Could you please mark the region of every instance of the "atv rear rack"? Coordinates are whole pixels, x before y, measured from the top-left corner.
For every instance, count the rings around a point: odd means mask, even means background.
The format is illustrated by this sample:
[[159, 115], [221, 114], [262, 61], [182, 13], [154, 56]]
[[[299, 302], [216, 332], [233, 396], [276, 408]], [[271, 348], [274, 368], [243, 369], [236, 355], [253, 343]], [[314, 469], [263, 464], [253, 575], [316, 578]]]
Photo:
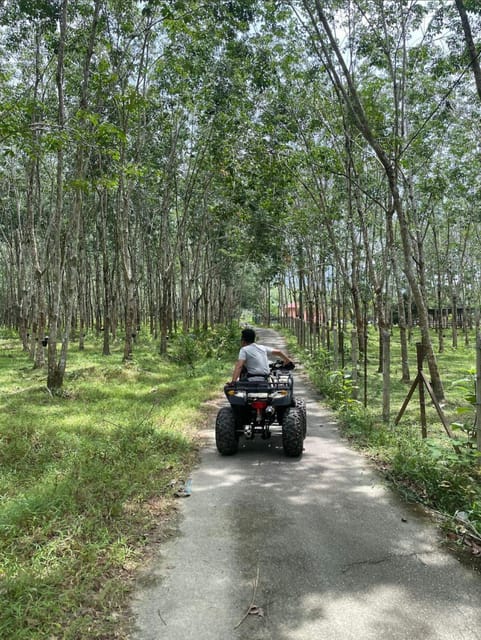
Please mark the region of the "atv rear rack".
[[237, 391], [245, 391], [250, 394], [255, 393], [271, 393], [282, 390], [290, 391], [293, 387], [293, 377], [287, 374], [283, 374], [279, 375], [271, 375], [265, 380], [242, 380], [226, 385], [225, 389], [226, 393], [230, 389]]

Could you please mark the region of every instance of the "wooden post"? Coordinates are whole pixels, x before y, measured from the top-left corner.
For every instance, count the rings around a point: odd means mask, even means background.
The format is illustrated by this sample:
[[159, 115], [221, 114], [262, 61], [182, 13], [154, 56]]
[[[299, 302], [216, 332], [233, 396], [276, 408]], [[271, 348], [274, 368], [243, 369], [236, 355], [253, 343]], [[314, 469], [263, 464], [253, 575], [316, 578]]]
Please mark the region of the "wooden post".
[[425, 438], [427, 437], [427, 431], [425, 397], [425, 389], [420, 378], [421, 378], [422, 374], [424, 355], [424, 348], [422, 343], [416, 343], [417, 360], [417, 364], [419, 387], [419, 399], [420, 407], [421, 423], [422, 437]]
[[399, 422], [407, 407], [416, 387], [418, 386], [419, 382], [419, 375], [417, 375], [413, 383], [412, 384], [407, 396], [406, 397], [402, 406], [395, 420], [395, 424], [396, 426]]
[[[400, 410], [395, 420], [395, 425], [398, 424], [404, 412], [407, 407], [416, 387], [419, 386], [419, 392], [421, 416], [422, 432], [423, 439], [427, 437], [425, 405], [425, 390], [427, 390], [440, 419], [447, 434], [452, 439], [454, 439], [454, 435], [431, 386], [430, 382], [422, 369], [424, 354], [424, 349], [421, 343], [416, 343], [417, 355], [417, 359], [418, 373]], [[456, 452], [460, 453], [459, 445], [453, 443], [453, 447]]]
[[383, 403], [382, 416], [383, 422], [388, 423], [390, 418], [390, 332], [383, 329], [382, 332], [382, 360], [383, 382]]

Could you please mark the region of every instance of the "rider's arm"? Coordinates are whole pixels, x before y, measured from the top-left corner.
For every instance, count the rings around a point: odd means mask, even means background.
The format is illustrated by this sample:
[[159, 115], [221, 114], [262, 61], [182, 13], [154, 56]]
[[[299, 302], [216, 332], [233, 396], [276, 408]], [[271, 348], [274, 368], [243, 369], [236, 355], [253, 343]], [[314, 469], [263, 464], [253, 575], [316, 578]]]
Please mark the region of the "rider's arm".
[[242, 359], [238, 359], [235, 365], [232, 376], [232, 382], [234, 382], [238, 380], [240, 376], [242, 369], [245, 364], [246, 360]]
[[283, 361], [286, 364], [291, 362], [291, 359], [282, 351], [278, 349], [272, 349], [272, 354], [277, 357], [280, 357]]

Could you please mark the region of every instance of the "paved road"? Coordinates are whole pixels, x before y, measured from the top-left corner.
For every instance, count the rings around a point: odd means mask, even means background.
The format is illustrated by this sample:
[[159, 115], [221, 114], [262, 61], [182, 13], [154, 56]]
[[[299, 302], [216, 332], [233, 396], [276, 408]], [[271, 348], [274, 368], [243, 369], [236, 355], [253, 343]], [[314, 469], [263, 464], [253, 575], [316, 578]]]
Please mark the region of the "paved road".
[[[285, 458], [279, 441], [251, 441], [232, 458], [217, 455], [211, 430], [200, 467], [192, 475], [192, 497], [182, 500], [182, 514], [177, 535], [162, 545], [147, 578], [140, 583], [133, 606], [137, 627], [133, 640], [407, 640], [481, 640], [481, 575], [466, 567], [444, 550], [435, 528], [426, 517], [404, 504], [385, 487], [363, 458], [340, 440], [335, 423], [313, 393], [296, 378], [297, 394], [307, 400], [308, 428], [304, 455], [299, 459]], [[264, 330], [259, 341], [274, 345], [281, 344], [273, 331]]]

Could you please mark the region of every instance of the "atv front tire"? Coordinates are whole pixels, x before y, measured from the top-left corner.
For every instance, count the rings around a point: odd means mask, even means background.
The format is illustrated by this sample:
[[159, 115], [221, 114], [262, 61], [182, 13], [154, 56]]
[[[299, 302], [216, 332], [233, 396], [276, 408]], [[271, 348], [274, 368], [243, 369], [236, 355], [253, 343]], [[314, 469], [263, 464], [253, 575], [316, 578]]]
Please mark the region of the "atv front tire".
[[302, 398], [296, 398], [295, 401], [295, 407], [298, 408], [301, 413], [302, 419], [303, 438], [305, 438], [307, 434], [307, 428], [306, 407], [305, 400]]
[[282, 422], [282, 441], [285, 454], [290, 457], [297, 457], [301, 455], [303, 450], [304, 431], [303, 424], [303, 416], [301, 410], [297, 407], [290, 407], [285, 411]]
[[221, 455], [232, 455], [236, 453], [238, 449], [238, 442], [239, 438], [236, 429], [236, 422], [234, 413], [231, 407], [222, 407], [217, 414], [215, 430], [216, 442], [217, 449]]

